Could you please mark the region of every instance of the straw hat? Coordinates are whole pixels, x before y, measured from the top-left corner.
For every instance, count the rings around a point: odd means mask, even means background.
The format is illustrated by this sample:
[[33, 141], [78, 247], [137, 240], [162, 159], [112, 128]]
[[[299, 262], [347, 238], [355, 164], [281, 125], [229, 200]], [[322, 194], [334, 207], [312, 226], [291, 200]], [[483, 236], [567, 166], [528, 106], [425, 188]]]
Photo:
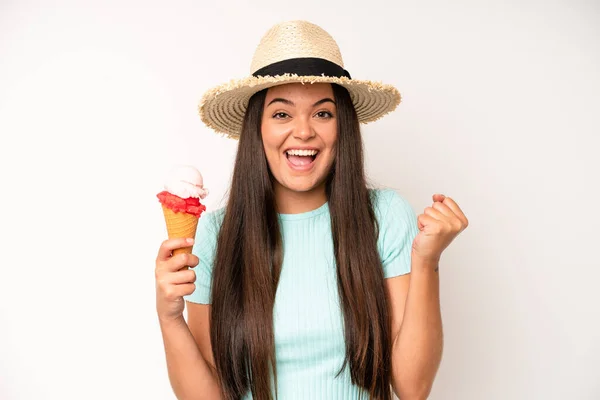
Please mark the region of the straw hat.
[[344, 87], [348, 90], [361, 123], [373, 122], [395, 109], [401, 100], [400, 92], [393, 86], [371, 81], [353, 79], [345, 69], [339, 47], [333, 38], [322, 28], [306, 21], [288, 21], [273, 26], [262, 38], [254, 54], [250, 69], [250, 76], [238, 80], [234, 80], [211, 89], [204, 94], [199, 105], [199, 113], [203, 122], [218, 133], [234, 139], [239, 138], [245, 113], [250, 97], [260, 90], [278, 85], [297, 82], [306, 83], [335, 83]]

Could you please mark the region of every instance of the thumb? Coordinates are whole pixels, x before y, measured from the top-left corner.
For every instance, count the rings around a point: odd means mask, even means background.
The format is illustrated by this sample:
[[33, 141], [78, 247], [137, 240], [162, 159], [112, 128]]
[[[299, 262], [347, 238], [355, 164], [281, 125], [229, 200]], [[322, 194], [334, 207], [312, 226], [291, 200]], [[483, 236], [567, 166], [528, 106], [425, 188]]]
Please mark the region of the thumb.
[[420, 214], [417, 218], [418, 227], [419, 231], [423, 231], [423, 230], [425, 227], [425, 221], [423, 220], [425, 215], [426, 214]]
[[435, 223], [435, 219], [429, 215], [425, 214], [422, 214], [418, 216], [418, 220], [419, 230], [423, 232], [429, 224], [434, 223]]

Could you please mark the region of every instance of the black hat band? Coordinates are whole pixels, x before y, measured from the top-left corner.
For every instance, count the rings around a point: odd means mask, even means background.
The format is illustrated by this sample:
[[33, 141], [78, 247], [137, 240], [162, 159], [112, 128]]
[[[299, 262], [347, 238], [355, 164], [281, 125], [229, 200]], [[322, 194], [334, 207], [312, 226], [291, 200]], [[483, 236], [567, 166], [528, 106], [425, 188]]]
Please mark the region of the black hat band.
[[346, 77], [351, 79], [349, 72], [331, 61], [319, 58], [296, 58], [285, 60], [268, 65], [256, 71], [252, 74], [254, 77], [265, 76], [274, 76], [288, 74], [296, 74], [300, 76], [319, 76], [323, 75], [333, 77]]

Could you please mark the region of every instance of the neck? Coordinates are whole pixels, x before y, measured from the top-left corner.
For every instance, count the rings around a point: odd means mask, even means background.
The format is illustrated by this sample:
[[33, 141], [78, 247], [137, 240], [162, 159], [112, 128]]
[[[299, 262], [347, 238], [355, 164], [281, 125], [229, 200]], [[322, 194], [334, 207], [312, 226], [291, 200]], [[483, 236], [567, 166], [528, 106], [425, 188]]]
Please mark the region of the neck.
[[276, 182], [274, 187], [276, 204], [277, 204], [277, 212], [281, 214], [298, 214], [314, 210], [320, 207], [327, 202], [327, 198], [325, 190], [325, 183], [309, 191], [301, 192], [291, 190], [282, 186]]

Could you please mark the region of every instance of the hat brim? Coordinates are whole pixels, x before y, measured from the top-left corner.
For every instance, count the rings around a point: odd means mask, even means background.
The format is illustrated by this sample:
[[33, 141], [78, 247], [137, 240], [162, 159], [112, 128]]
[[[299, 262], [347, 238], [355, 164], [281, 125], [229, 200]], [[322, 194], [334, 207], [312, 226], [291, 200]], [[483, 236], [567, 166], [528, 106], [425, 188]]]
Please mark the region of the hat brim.
[[346, 88], [350, 95], [358, 116], [359, 123], [367, 123], [377, 120], [395, 109], [401, 103], [401, 95], [395, 87], [378, 82], [351, 79], [344, 77], [314, 76], [301, 76], [294, 74], [287, 74], [276, 76], [251, 76], [243, 79], [233, 80], [209, 90], [204, 94], [198, 107], [201, 119], [206, 125], [217, 133], [233, 139], [238, 139], [241, 132], [244, 117], [249, 100], [254, 94], [266, 88], [289, 83], [301, 83], [305, 84], [320, 83], [335, 83]]

